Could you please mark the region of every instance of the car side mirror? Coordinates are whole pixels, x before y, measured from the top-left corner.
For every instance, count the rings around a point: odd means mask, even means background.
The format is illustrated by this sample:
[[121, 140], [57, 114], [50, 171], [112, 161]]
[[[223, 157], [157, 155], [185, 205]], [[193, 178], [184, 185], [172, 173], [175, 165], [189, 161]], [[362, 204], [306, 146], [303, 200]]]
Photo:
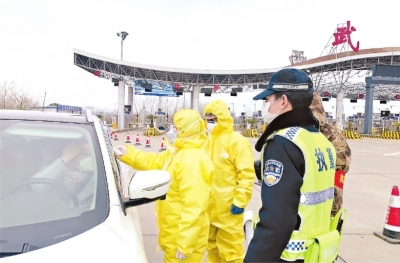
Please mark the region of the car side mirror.
[[171, 177], [169, 171], [159, 170], [151, 170], [147, 171], [140, 171], [134, 174], [129, 184], [128, 191], [129, 198], [124, 200], [125, 208], [129, 207], [136, 206], [152, 202], [157, 200], [165, 196], [168, 190], [171, 181]]

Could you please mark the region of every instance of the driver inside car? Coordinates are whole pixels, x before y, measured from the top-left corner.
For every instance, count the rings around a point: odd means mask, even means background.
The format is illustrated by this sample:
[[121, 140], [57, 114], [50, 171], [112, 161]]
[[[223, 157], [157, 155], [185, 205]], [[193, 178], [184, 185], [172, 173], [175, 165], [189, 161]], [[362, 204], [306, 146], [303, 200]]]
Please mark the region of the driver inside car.
[[[81, 202], [93, 194], [94, 188], [93, 171], [94, 169], [92, 159], [90, 155], [89, 146], [86, 142], [73, 142], [66, 145], [62, 151], [61, 156], [58, 158], [51, 157], [53, 153], [50, 145], [46, 144], [42, 145], [40, 150], [43, 157], [40, 170], [32, 176], [32, 179], [41, 178], [53, 179], [61, 183], [76, 195]], [[41, 191], [51, 189], [51, 185], [37, 183], [39, 184], [32, 184], [31, 188], [36, 191]]]

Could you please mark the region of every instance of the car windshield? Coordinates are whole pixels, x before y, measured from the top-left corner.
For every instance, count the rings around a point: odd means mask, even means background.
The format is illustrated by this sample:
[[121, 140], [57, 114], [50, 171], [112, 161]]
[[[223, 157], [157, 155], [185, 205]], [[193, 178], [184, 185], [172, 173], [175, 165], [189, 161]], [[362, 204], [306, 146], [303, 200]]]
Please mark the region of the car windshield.
[[6, 244], [28, 244], [33, 248], [42, 248], [66, 240], [90, 229], [104, 221], [108, 213], [108, 201], [104, 168], [98, 141], [92, 124], [68, 123], [41, 121], [7, 120], [0, 120], [0, 228], [0, 240], [3, 251]]

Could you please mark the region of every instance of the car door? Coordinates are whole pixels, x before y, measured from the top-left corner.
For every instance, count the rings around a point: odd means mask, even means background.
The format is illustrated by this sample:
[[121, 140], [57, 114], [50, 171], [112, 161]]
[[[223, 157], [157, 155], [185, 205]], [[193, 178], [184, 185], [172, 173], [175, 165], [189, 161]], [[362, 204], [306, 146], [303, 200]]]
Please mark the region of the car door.
[[143, 242], [143, 238], [142, 233], [140, 222], [140, 218], [136, 207], [125, 208], [123, 201], [126, 198], [128, 198], [128, 190], [130, 179], [131, 181], [130, 169], [128, 166], [120, 162], [117, 157], [113, 153], [113, 146], [111, 142], [110, 132], [107, 126], [103, 125], [103, 132], [107, 147], [108, 152], [108, 156], [112, 165], [113, 175], [115, 183], [118, 193], [121, 205], [121, 209], [123, 210], [124, 215], [128, 217], [131, 222], [133, 223]]

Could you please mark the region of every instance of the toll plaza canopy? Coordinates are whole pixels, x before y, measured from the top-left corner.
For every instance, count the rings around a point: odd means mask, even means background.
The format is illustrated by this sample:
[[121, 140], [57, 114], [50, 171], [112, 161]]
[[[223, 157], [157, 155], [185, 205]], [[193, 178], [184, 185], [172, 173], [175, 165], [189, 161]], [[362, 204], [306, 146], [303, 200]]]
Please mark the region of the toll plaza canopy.
[[[365, 93], [366, 85], [364, 81], [357, 83], [351, 83], [348, 77], [369, 77], [375, 65], [400, 66], [400, 47], [387, 47], [385, 48], [376, 48], [353, 51], [347, 51], [323, 56], [280, 68], [245, 70], [203, 70], [170, 68], [137, 64], [104, 57], [74, 49], [74, 64], [96, 76], [111, 80], [118, 89], [118, 128], [124, 127], [124, 114], [125, 90], [125, 85], [129, 86], [128, 95], [128, 104], [131, 105], [134, 92], [135, 81], [146, 80], [168, 83], [173, 83], [174, 87], [179, 87], [179, 92], [191, 91], [191, 108], [199, 110], [199, 93], [204, 93], [210, 95], [215, 92], [231, 92], [231, 95], [256, 89], [265, 88], [272, 74], [282, 68], [289, 67], [299, 68], [306, 71], [314, 82], [315, 91], [324, 96], [336, 97], [338, 123], [343, 123], [342, 117], [343, 113], [343, 97], [353, 97]], [[371, 94], [374, 99], [378, 99], [383, 96], [388, 99], [397, 98], [400, 93], [399, 86], [381, 88], [377, 86]], [[372, 111], [371, 105], [366, 105], [366, 111]], [[179, 94], [176, 88], [172, 94]], [[208, 87], [214, 85], [214, 89]], [[151, 88], [146, 89], [151, 92]]]
[[[247, 70], [203, 70], [172, 68], [144, 65], [103, 57], [74, 49], [74, 65], [75, 65], [101, 78], [124, 80], [129, 86], [129, 82], [139, 79], [144, 79], [162, 82], [177, 83], [184, 85], [206, 86], [219, 85], [228, 87], [250, 85], [250, 89], [256, 89], [252, 84], [266, 84], [272, 74], [283, 67], [278, 68]], [[326, 72], [350, 70], [357, 71], [370, 71], [373, 65], [400, 65], [400, 47], [389, 47], [385, 48], [377, 48], [360, 50], [356, 53], [352, 51], [319, 57], [314, 59], [307, 60], [301, 63], [285, 67], [293, 67], [305, 70], [312, 75]], [[323, 87], [316, 86], [317, 91]]]

